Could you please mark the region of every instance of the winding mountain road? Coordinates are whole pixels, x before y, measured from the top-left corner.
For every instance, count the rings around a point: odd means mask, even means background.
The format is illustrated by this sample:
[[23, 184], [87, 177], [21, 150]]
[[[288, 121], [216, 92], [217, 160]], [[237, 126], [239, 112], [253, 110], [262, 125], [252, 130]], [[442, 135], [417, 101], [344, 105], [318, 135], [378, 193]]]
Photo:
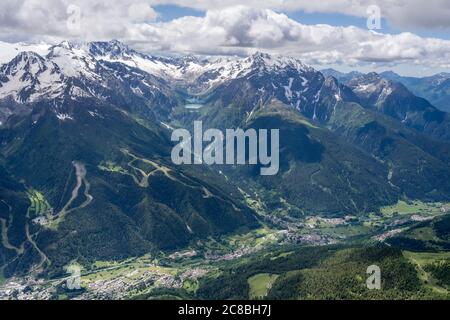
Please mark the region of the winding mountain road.
[[17, 255], [22, 255], [24, 252], [24, 244], [21, 245], [21, 247], [16, 247], [9, 242], [8, 231], [9, 227], [12, 223], [13, 221], [12, 208], [6, 201], [2, 200], [1, 200], [9, 209], [9, 222], [2, 218], [0, 218], [1, 230], [1, 241], [3, 246], [7, 249], [15, 251]]
[[[206, 199], [215, 198], [223, 202], [227, 203], [231, 205], [235, 211], [239, 212], [241, 211], [232, 201], [224, 199], [214, 194], [204, 186], [188, 177], [180, 172], [179, 175], [190, 183], [183, 181], [171, 174], [173, 170], [165, 166], [144, 158], [141, 158], [133, 154], [125, 149], [120, 150], [126, 155], [131, 157], [132, 159], [128, 164], [128, 166], [140, 173], [144, 177], [141, 181], [136, 177], [134, 175], [130, 174], [138, 185], [146, 189], [149, 185], [149, 178], [159, 172], [163, 174], [169, 179], [176, 182], [181, 184], [188, 188], [200, 190], [203, 194], [203, 198]], [[145, 172], [141, 169], [132, 164], [136, 161], [141, 161], [154, 167], [154, 169], [148, 173]]]

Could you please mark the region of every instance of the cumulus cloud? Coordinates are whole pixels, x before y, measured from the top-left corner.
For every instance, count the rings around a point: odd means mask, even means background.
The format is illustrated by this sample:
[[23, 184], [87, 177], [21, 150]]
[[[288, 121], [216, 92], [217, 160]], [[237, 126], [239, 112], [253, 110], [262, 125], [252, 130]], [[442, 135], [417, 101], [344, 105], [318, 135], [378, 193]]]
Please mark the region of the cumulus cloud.
[[450, 41], [430, 38], [423, 38], [411, 33], [403, 33], [396, 35], [387, 35], [354, 27], [338, 27], [327, 25], [305, 25], [291, 19], [287, 16], [267, 9], [258, 9], [241, 6], [208, 11], [205, 17], [187, 17], [164, 23], [158, 23], [141, 25], [129, 35], [131, 41], [135, 41], [137, 45], [155, 50], [164, 50], [210, 54], [236, 54], [247, 53], [258, 50], [287, 54], [301, 58], [307, 62], [315, 64], [339, 64], [354, 65], [373, 62], [382, 63], [401, 63], [420, 64], [448, 68], [450, 55]]
[[[318, 1], [304, 0], [246, 0], [245, 4], [254, 8], [266, 8], [278, 11], [291, 11], [302, 10], [308, 12], [333, 13], [339, 13], [352, 16], [367, 17], [367, 8], [372, 5], [376, 5], [380, 7], [382, 15], [392, 24], [399, 27], [426, 28], [450, 28], [450, 1], [446, 0], [337, 0], [322, 0]], [[184, 6], [205, 10], [221, 8], [237, 5], [244, 3], [240, 0], [172, 0], [168, 1], [164, 0], [156, 0], [152, 3], [165, 3], [169, 2]]]
[[[113, 36], [118, 38], [126, 35], [129, 28], [133, 28], [134, 24], [152, 22], [157, 18], [157, 14], [147, 0], [129, 0], [125, 1], [119, 0], [2, 0], [0, 4], [0, 36], [4, 39], [15, 37], [26, 40], [32, 38], [39, 39], [64, 38], [107, 39]], [[67, 24], [72, 23], [72, 28]]]
[[[129, 43], [141, 50], [148, 52], [156, 51], [207, 54], [246, 54], [259, 50], [296, 56], [311, 64], [332, 64], [359, 65], [371, 63], [386, 64], [396, 64], [403, 63], [441, 68], [450, 68], [450, 41], [420, 37], [411, 33], [403, 33], [396, 35], [386, 35], [354, 27], [337, 27], [323, 24], [313, 25], [306, 25], [291, 19], [286, 15], [260, 6], [268, 6], [277, 9], [295, 10], [300, 8], [310, 11], [350, 12], [362, 15], [366, 13], [366, 5], [377, 2], [386, 6], [390, 15], [401, 19], [416, 0], [396, 1], [396, 5], [387, 0], [374, 1], [356, 0], [310, 1], [290, 0], [246, 1], [256, 7], [236, 5], [222, 8], [224, 1], [207, 1], [193, 0], [189, 2], [190, 7], [206, 8], [217, 5], [217, 9], [208, 9], [203, 17], [184, 17], [167, 22], [159, 22], [157, 13], [152, 6], [164, 1], [161, 0], [2, 0], [0, 14], [0, 38], [8, 40], [45, 40], [54, 42], [67, 39], [92, 40], [107, 40], [115, 38]], [[439, 0], [428, 0], [427, 3], [439, 2], [446, 9], [449, 5]], [[188, 5], [184, 0], [170, 0], [181, 5]], [[397, 10], [407, 10], [402, 14], [397, 14]], [[234, 3], [239, 1], [230, 0], [225, 3]], [[436, 18], [438, 25], [440, 20]]]
[[[0, 36], [4, 38], [13, 35], [15, 31], [19, 31], [19, 36], [24, 38], [30, 35], [37, 34], [51, 36], [67, 34], [66, 21], [68, 14], [66, 9], [70, 6], [78, 6], [81, 11], [81, 24], [84, 29], [80, 36], [103, 37], [107, 38], [113, 34], [119, 36], [126, 33], [131, 24], [143, 22], [151, 22], [157, 18], [157, 14], [153, 8], [155, 5], [166, 4], [174, 4], [185, 7], [195, 8], [207, 11], [226, 8], [242, 4], [243, 0], [79, 0], [1, 0], [0, 5]], [[337, 13], [361, 17], [367, 17], [367, 10], [369, 6], [375, 5], [379, 6], [383, 17], [391, 24], [403, 28], [423, 28], [428, 30], [434, 28], [450, 30], [450, 1], [446, 0], [331, 0], [312, 1], [308, 0], [246, 0], [244, 4], [255, 9], [269, 9], [279, 12], [296, 11], [301, 10], [309, 12]]]

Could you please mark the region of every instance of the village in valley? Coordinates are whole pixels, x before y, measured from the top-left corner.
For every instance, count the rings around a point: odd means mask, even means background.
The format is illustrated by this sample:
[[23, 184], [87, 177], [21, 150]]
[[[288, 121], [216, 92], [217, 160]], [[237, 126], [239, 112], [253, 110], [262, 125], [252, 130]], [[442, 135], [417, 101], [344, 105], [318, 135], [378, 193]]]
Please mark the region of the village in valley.
[[[38, 270], [26, 277], [7, 279], [0, 287], [0, 299], [34, 300], [39, 299], [130, 299], [142, 296], [151, 296], [153, 292], [159, 292], [166, 289], [171, 290], [181, 289], [192, 292], [196, 291], [202, 278], [220, 273], [222, 263], [236, 261], [271, 248], [295, 245], [300, 246], [323, 246], [352, 241], [355, 236], [371, 234], [365, 241], [382, 242], [402, 233], [414, 224], [434, 219], [448, 212], [450, 206], [445, 204], [427, 204], [416, 202], [401, 202], [397, 205], [383, 208], [378, 214], [370, 214], [359, 217], [349, 215], [333, 218], [315, 216], [299, 219], [286, 218], [281, 215], [263, 215], [264, 227], [250, 232], [225, 236], [220, 239], [199, 240], [192, 244], [191, 248], [166, 254], [162, 253], [127, 259], [122, 261], [96, 261], [87, 266], [79, 266], [80, 274], [69, 274], [64, 277], [56, 279], [44, 279], [39, 277]], [[41, 224], [41, 220], [34, 219], [32, 223]], [[80, 286], [73, 288], [74, 281]]]

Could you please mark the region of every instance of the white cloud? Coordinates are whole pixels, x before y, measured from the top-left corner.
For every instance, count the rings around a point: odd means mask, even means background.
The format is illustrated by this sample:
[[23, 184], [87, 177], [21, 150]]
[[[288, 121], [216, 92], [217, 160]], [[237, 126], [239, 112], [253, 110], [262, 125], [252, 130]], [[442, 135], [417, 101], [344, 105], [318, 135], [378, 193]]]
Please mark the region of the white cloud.
[[[245, 4], [254, 8], [266, 8], [284, 11], [291, 11], [302, 10], [308, 12], [333, 13], [339, 13], [352, 16], [367, 17], [367, 8], [372, 5], [376, 5], [380, 7], [382, 14], [390, 23], [399, 27], [432, 28], [450, 28], [450, 1], [446, 0], [337, 0], [322, 0], [318, 1], [304, 0], [246, 0]], [[169, 2], [188, 7], [192, 7], [205, 10], [221, 8], [242, 4], [243, 0], [168, 0], [156, 0], [151, 3], [165, 3]]]
[[[304, 25], [270, 9], [261, 8], [262, 5], [278, 9], [302, 9], [310, 11], [351, 13], [357, 15], [365, 15], [368, 4], [379, 3], [385, 13], [403, 24], [402, 17], [410, 15], [415, 20], [422, 19], [422, 24], [428, 23], [424, 17], [430, 9], [435, 15], [436, 24], [445, 23], [440, 17], [449, 7], [448, 1], [428, 0], [428, 5], [442, 3], [440, 10], [417, 4], [416, 0], [382, 1], [353, 0], [313, 1], [290, 0], [246, 1], [256, 7], [236, 6], [222, 8], [224, 3], [239, 3], [234, 0], [225, 1], [173, 0], [169, 1], [188, 6], [200, 8], [218, 7], [214, 9], [209, 9], [204, 17], [185, 17], [168, 22], [157, 22], [157, 14], [151, 5], [168, 1], [150, 0], [2, 0], [0, 7], [0, 39], [9, 40], [49, 40], [53, 42], [65, 39], [98, 40], [120, 39], [132, 44], [143, 51], [165, 51], [210, 54], [244, 54], [257, 50], [286, 54], [298, 57], [312, 64], [331, 64], [358, 65], [376, 62], [380, 65], [406, 64], [427, 66], [439, 68], [450, 68], [450, 41], [420, 37], [411, 33], [404, 33], [397, 35], [385, 35], [354, 27], [337, 27], [326, 25]], [[81, 11], [80, 29], [71, 30], [67, 28], [67, 22], [71, 14], [66, 11], [70, 5], [78, 6]], [[413, 13], [423, 9], [422, 15]]]
[[155, 21], [158, 15], [157, 14], [155, 10], [147, 3], [140, 2], [136, 2], [136, 3], [131, 4], [128, 9], [128, 18], [129, 16], [131, 22], [136, 23], [136, 22]]
[[1, 0], [0, 5], [0, 35], [4, 39], [8, 36], [12, 37], [15, 30], [20, 32], [19, 36], [23, 38], [30, 34], [36, 34], [50, 36], [67, 34], [66, 22], [68, 6], [75, 5], [80, 7], [82, 14], [82, 36], [101, 37], [107, 38], [112, 34], [119, 36], [125, 34], [130, 24], [153, 21], [157, 18], [157, 14], [152, 7], [159, 4], [172, 4], [205, 10], [211, 10], [222, 9], [244, 3], [254, 9], [271, 9], [277, 11], [291, 11], [302, 10], [309, 12], [339, 13], [353, 16], [366, 17], [368, 7], [375, 4], [380, 7], [382, 15], [391, 24], [403, 28], [422, 28], [426, 29], [439, 28], [450, 31], [450, 1], [446, 0], [332, 0], [313, 1], [309, 0], [248, 0], [244, 2], [240, 0], [81, 0]]
[[309, 63], [318, 64], [326, 64], [337, 63], [351, 65], [374, 62], [383, 63], [401, 63], [420, 64], [448, 68], [450, 59], [450, 41], [420, 37], [411, 33], [403, 33], [396, 35], [387, 35], [353, 27], [337, 27], [326, 25], [304, 25], [289, 18], [285, 15], [266, 9], [257, 9], [240, 6], [208, 11], [205, 17], [186, 17], [169, 22], [140, 25], [129, 34], [129, 40], [134, 42], [143, 49], [195, 52], [205, 54], [211, 54], [246, 53], [261, 49], [266, 51], [287, 54], [299, 57]]
[[[62, 38], [70, 38], [79, 37], [85, 39], [108, 39], [112, 36], [117, 37], [124, 37], [130, 29], [137, 23], [151, 22], [157, 18], [157, 14], [147, 0], [21, 0], [2, 0], [0, 4], [0, 36], [4, 39], [15, 37], [22, 39], [31, 38], [36, 38], [40, 39], [57, 37]], [[80, 13], [80, 30], [67, 29], [67, 20], [77, 18], [67, 8], [79, 7]]]

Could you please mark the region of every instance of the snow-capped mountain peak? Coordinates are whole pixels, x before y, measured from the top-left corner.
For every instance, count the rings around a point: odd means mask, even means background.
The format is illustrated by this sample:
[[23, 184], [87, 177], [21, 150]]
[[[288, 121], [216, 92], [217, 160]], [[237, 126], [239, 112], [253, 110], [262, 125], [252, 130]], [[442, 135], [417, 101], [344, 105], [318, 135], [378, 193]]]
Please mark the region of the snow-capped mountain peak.
[[[398, 119], [405, 121], [419, 110], [424, 110], [428, 108], [434, 109], [427, 100], [415, 97], [402, 83], [389, 80], [383, 78], [378, 74], [373, 72], [368, 74], [360, 76], [348, 82], [347, 84], [353, 91], [359, 99], [359, 102], [366, 107], [374, 107]], [[402, 104], [398, 102], [402, 100]]]
[[4, 75], [9, 76], [13, 76], [22, 70], [26, 74], [33, 76], [39, 73], [45, 71], [48, 67], [57, 69], [57, 66], [47, 62], [43, 57], [34, 52], [25, 51], [20, 53], [13, 59], [9, 63], [2, 66], [0, 70]]
[[108, 42], [92, 42], [87, 44], [88, 49], [89, 53], [96, 57], [108, 57], [111, 59], [115, 59], [131, 57], [136, 56], [143, 56], [143, 55], [131, 49], [123, 43], [117, 40], [113, 40]]
[[130, 48], [126, 45], [119, 41], [114, 40], [107, 42], [92, 42], [84, 45], [83, 48], [85, 52], [98, 61], [104, 61], [124, 64], [130, 67], [139, 69], [150, 74], [164, 78], [175, 78], [178, 73], [177, 70], [180, 66], [176, 64], [174, 60], [156, 57], [138, 52]]
[[246, 59], [251, 63], [252, 67], [263, 68], [269, 71], [271, 71], [290, 68], [294, 69], [298, 71], [307, 72], [313, 71], [312, 68], [304, 64], [299, 60], [295, 58], [286, 56], [275, 55], [271, 55], [267, 53], [259, 52], [255, 53]]
[[393, 89], [394, 83], [381, 77], [380, 75], [374, 72], [369, 73], [361, 75], [351, 80], [347, 83], [350, 88], [358, 95], [363, 96], [373, 95], [380, 96], [384, 91], [384, 97], [392, 93]]
[[[36, 54], [25, 52], [15, 58], [18, 70], [26, 71], [24, 63], [20, 64], [17, 61], [30, 60], [35, 75], [51, 69], [45, 79], [53, 80], [54, 86], [61, 86], [65, 79], [67, 86], [72, 86], [64, 91], [72, 96], [72, 92], [84, 92], [83, 96], [89, 95], [105, 98], [116, 91], [117, 86], [122, 86], [125, 92], [129, 90], [139, 93], [138, 96], [148, 95], [152, 93], [148, 92], [145, 94], [143, 92], [150, 90], [155, 93], [163, 83], [181, 85], [194, 94], [205, 93], [234, 80], [248, 79], [259, 89], [269, 94], [274, 91], [283, 101], [299, 109], [309, 101], [317, 100], [309, 90], [311, 83], [317, 84], [325, 81], [325, 78], [311, 67], [305, 65], [298, 59], [258, 52], [248, 57], [198, 57], [198, 56], [186, 56], [177, 58], [161, 58], [143, 54], [116, 40], [108, 42], [74, 43], [65, 41], [50, 48], [45, 58]], [[12, 72], [6, 72], [8, 68], [14, 68], [9, 63], [3, 67], [2, 78], [2, 98], [13, 91], [20, 91], [22, 87], [30, 88], [31, 84], [45, 83], [39, 79], [17, 85], [17, 82], [11, 82], [11, 79], [5, 77]], [[45, 88], [33, 86], [34, 91], [39, 89], [47, 94]], [[338, 92], [338, 85], [328, 85]], [[11, 87], [7, 91], [4, 88], [8, 82]], [[18, 100], [30, 102], [27, 97]], [[12, 88], [13, 83], [16, 83], [17, 88]]]
[[450, 80], [450, 73], [447, 73], [443, 72], [438, 74], [433, 77], [432, 78], [431, 76], [433, 85], [438, 86], [439, 86], [445, 82], [448, 82], [446, 81]]
[[64, 74], [69, 77], [75, 77], [84, 76], [90, 79], [96, 79], [96, 72], [97, 62], [95, 58], [87, 52], [85, 45], [76, 44], [65, 41], [50, 48], [47, 57], [49, 59], [58, 65]]
[[288, 70], [299, 73], [314, 71], [297, 59], [271, 55], [266, 53], [258, 52], [248, 57], [210, 57], [186, 56], [175, 58], [163, 58], [140, 53], [117, 40], [106, 42], [75, 43], [66, 41], [50, 47], [44, 57], [59, 67], [61, 73], [68, 78], [78, 78], [99, 83], [105, 86], [102, 74], [105, 69], [111, 67], [110, 63], [119, 63], [140, 70], [169, 82], [175, 82], [184, 84], [197, 93], [210, 90], [223, 83], [257, 72], [280, 72], [284, 73]]
[[61, 93], [63, 88], [64, 76], [56, 64], [33, 52], [22, 52], [8, 63], [0, 67], [0, 99], [7, 97], [11, 97], [19, 102], [32, 102], [44, 96], [53, 97]]

